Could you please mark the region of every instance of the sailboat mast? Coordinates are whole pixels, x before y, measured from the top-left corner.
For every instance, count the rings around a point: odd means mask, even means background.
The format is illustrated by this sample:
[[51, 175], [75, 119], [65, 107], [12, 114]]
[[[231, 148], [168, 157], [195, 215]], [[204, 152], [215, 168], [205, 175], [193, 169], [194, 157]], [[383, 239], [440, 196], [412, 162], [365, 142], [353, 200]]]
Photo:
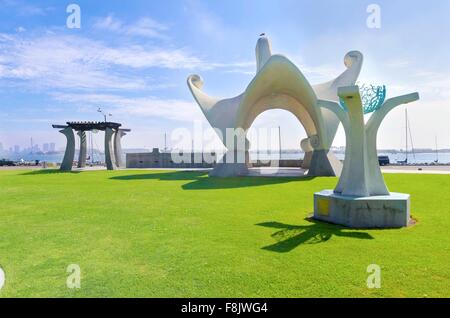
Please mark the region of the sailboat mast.
[[437, 136], [436, 134], [435, 139], [436, 155], [436, 162], [437, 164], [439, 160], [438, 145], [437, 140]]
[[405, 132], [406, 134], [405, 133], [406, 139], [406, 148], [405, 150], [406, 154], [406, 158], [405, 163], [409, 162], [408, 161], [408, 118], [407, 109], [405, 109], [405, 118], [406, 128]]
[[281, 143], [281, 128], [282, 127], [278, 126], [279, 140], [279, 160], [281, 160], [281, 154], [282, 150]]
[[164, 152], [167, 152], [167, 135], [168, 134], [164, 133]]
[[94, 132], [90, 131], [90, 138], [91, 154], [91, 164], [93, 165], [95, 161], [94, 160], [94, 148], [93, 133]]

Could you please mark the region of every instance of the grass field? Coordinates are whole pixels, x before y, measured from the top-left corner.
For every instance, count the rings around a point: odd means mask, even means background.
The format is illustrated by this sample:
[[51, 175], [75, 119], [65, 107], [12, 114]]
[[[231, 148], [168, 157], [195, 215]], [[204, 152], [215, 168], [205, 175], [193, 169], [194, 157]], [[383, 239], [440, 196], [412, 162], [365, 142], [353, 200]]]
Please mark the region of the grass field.
[[[419, 223], [411, 228], [395, 230], [352, 230], [328, 224], [311, 222], [306, 219], [313, 210], [313, 192], [336, 186], [337, 178], [294, 179], [258, 178], [214, 179], [201, 172], [132, 171], [65, 173], [38, 171], [0, 171], [0, 267], [6, 272], [6, 282], [0, 297], [301, 297], [450, 297], [450, 175], [385, 175], [390, 190], [412, 194], [412, 213]], [[366, 288], [367, 266], [374, 263], [382, 267], [382, 287], [376, 290]], [[67, 289], [66, 283], [68, 264], [79, 264], [82, 276], [81, 289]]]

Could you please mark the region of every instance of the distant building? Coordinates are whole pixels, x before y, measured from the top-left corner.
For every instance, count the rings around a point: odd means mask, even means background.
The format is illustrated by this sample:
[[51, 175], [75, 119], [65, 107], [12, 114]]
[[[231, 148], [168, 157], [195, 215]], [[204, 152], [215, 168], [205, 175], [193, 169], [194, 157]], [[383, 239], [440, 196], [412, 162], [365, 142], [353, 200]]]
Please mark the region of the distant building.
[[44, 143], [43, 146], [43, 152], [49, 152], [49, 144], [48, 143]]
[[14, 145], [14, 150], [10, 152], [12, 152], [16, 154], [20, 153], [20, 146], [18, 145]]
[[50, 143], [49, 146], [49, 151], [51, 152], [55, 152], [56, 150], [56, 144], [54, 143]]

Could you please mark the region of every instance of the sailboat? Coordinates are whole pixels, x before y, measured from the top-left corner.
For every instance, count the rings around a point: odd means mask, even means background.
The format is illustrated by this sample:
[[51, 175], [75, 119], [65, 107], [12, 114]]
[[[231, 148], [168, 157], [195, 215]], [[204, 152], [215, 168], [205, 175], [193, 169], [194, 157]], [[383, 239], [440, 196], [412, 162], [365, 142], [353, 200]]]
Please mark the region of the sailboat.
[[406, 142], [405, 149], [405, 160], [401, 161], [397, 161], [397, 163], [405, 165], [409, 164], [408, 163], [408, 136], [409, 136], [411, 143], [411, 151], [413, 155], [413, 156], [415, 160], [414, 146], [413, 148], [412, 136], [409, 123], [408, 114], [407, 109], [405, 109], [405, 121], [406, 125], [405, 132], [406, 139], [405, 137]]
[[437, 134], [435, 137], [436, 154], [436, 160], [433, 162], [437, 164], [439, 161], [439, 156], [438, 147], [437, 138]]

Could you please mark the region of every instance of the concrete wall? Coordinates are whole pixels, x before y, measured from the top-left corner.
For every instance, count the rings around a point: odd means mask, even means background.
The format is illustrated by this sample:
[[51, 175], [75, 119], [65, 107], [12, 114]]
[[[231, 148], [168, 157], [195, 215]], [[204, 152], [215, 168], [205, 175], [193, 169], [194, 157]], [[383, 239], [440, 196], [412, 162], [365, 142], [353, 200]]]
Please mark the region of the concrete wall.
[[129, 168], [212, 168], [217, 160], [214, 155], [210, 156], [213, 158], [213, 163], [201, 162], [197, 162], [200, 160], [194, 160], [194, 158], [201, 158], [201, 153], [190, 153], [190, 162], [177, 163], [173, 161], [171, 153], [161, 153], [158, 148], [154, 148], [152, 152], [146, 153], [126, 153], [126, 167]]
[[[190, 162], [184, 163], [177, 163], [173, 162], [171, 153], [161, 153], [157, 147], [152, 152], [144, 153], [126, 153], [126, 167], [129, 168], [210, 168], [214, 167], [217, 161], [216, 156], [212, 155], [214, 163], [209, 163], [205, 162], [199, 163], [193, 163], [195, 162], [194, 158], [201, 158], [201, 153], [190, 153], [189, 155], [191, 159]], [[280, 160], [273, 166], [282, 167], [300, 168], [302, 164], [302, 160]], [[251, 161], [251, 167], [267, 167], [271, 166], [271, 162], [263, 162], [259, 160], [257, 161]]]

